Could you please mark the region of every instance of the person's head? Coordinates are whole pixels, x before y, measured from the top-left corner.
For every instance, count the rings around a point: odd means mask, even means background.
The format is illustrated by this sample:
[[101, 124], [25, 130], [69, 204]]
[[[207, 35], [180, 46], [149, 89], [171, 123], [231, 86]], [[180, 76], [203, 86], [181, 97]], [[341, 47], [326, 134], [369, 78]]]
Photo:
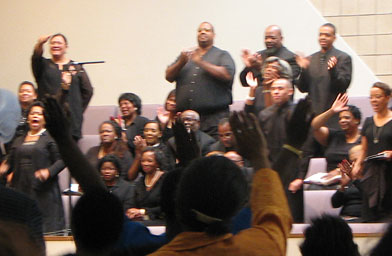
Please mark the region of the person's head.
[[85, 192], [77, 202], [72, 212], [71, 227], [77, 250], [83, 256], [82, 252], [99, 255], [102, 255], [112, 250], [119, 238], [122, 230], [124, 218], [122, 204], [118, 198], [113, 194], [103, 189], [92, 189]]
[[45, 123], [46, 125], [44, 114], [44, 106], [42, 102], [38, 101], [32, 103], [29, 107], [28, 111], [27, 120], [29, 127], [30, 130], [36, 132], [40, 131], [41, 129], [45, 128]]
[[234, 162], [237, 166], [241, 168], [244, 167], [244, 161], [241, 155], [240, 155], [235, 151], [229, 151], [225, 153], [224, 156], [225, 157], [229, 159]]
[[291, 80], [292, 80], [292, 70], [289, 64], [284, 60], [280, 59], [280, 58], [275, 56], [271, 56], [266, 59], [263, 64], [262, 69], [262, 75], [264, 79], [269, 80], [276, 77], [281, 78], [285, 78]]
[[49, 41], [50, 47], [50, 53], [53, 57], [57, 58], [61, 57], [65, 55], [68, 47], [68, 42], [66, 38], [63, 34], [59, 33], [52, 35]]
[[167, 170], [167, 166], [166, 159], [164, 154], [160, 149], [153, 147], [146, 147], [142, 152], [141, 156], [140, 163], [142, 169], [145, 174], [152, 174], [161, 169], [163, 170]]
[[361, 113], [358, 107], [352, 105], [348, 105], [348, 109], [340, 112], [339, 115], [339, 123], [340, 127], [342, 130], [347, 132], [352, 131], [358, 129], [359, 125], [361, 121]]
[[370, 102], [372, 106], [374, 112], [378, 113], [379, 112], [385, 111], [385, 109], [387, 109], [391, 94], [391, 88], [387, 84], [380, 82], [375, 82], [370, 90]]
[[200, 118], [199, 114], [195, 111], [191, 110], [185, 110], [185, 111], [181, 113], [181, 119], [183, 122], [186, 128], [186, 129], [190, 130], [195, 131], [199, 130], [200, 124]]
[[315, 255], [324, 256], [334, 255], [355, 256], [359, 256], [358, 247], [353, 241], [353, 237], [351, 229], [345, 221], [339, 216], [324, 215], [312, 220], [312, 224], [304, 231], [304, 242], [300, 246], [300, 250], [303, 256], [311, 256]]
[[228, 148], [233, 147], [234, 143], [234, 136], [231, 129], [230, 123], [228, 118], [224, 118], [220, 120], [218, 124], [218, 131], [219, 139], [226, 148]]
[[240, 168], [230, 160], [222, 156], [211, 156], [197, 159], [191, 162], [182, 174], [177, 193], [177, 207], [179, 220], [186, 231], [205, 232], [210, 235], [215, 236], [229, 232], [229, 226], [232, 218], [244, 205], [248, 197], [248, 193], [247, 182]]
[[336, 38], [336, 28], [333, 24], [329, 23], [326, 23], [322, 25], [319, 30], [319, 43], [323, 52], [327, 51], [332, 47], [334, 42]]
[[121, 94], [118, 100], [119, 107], [121, 112], [124, 117], [129, 117], [135, 115], [140, 115], [141, 113], [142, 103], [140, 97], [133, 93], [124, 93], [122, 94]]
[[22, 108], [27, 108], [33, 101], [37, 99], [37, 94], [36, 89], [33, 83], [28, 81], [23, 81], [19, 86], [18, 93], [18, 97], [20, 105], [21, 103]]
[[291, 97], [293, 94], [293, 87], [291, 83], [288, 79], [284, 79], [280, 78], [281, 79], [277, 79], [272, 83], [271, 88], [271, 92], [272, 100], [273, 104], [280, 105], [282, 105], [289, 101]]
[[121, 128], [116, 122], [112, 121], [105, 121], [103, 122], [102, 122], [99, 128], [100, 139], [102, 144], [111, 144], [117, 139], [121, 138]]
[[203, 22], [199, 25], [198, 29], [197, 34], [198, 45], [202, 48], [206, 48], [212, 46], [214, 42], [215, 33], [214, 31], [214, 27], [208, 22]]
[[356, 161], [359, 157], [362, 151], [362, 145], [355, 145], [357, 146], [353, 146], [349, 151], [349, 159], [351, 163], [352, 161], [352, 163]]
[[151, 120], [146, 123], [143, 130], [144, 138], [145, 139], [148, 146], [152, 146], [160, 142], [161, 136], [162, 138], [162, 133], [160, 124], [156, 121], [155, 120]]
[[175, 90], [170, 91], [166, 99], [165, 104], [165, 109], [166, 111], [175, 113], [176, 111], [176, 90], [174, 89]]
[[275, 49], [273, 50], [279, 49], [282, 45], [282, 41], [283, 39], [280, 27], [276, 25], [271, 25], [267, 27], [265, 31], [265, 36], [264, 40], [266, 48], [269, 49]]
[[120, 161], [118, 157], [112, 154], [108, 154], [99, 160], [98, 164], [98, 168], [100, 172], [102, 178], [104, 182], [112, 182], [116, 180], [119, 176], [119, 174], [121, 171], [121, 166]]

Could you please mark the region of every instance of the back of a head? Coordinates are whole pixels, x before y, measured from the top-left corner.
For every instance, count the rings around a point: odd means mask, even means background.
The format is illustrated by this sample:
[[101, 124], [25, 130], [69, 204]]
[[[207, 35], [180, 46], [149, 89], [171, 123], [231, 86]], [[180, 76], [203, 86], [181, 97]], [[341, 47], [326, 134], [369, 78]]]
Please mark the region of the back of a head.
[[117, 241], [121, 233], [124, 219], [122, 204], [116, 196], [103, 189], [95, 189], [87, 192], [80, 198], [72, 212], [71, 226], [76, 245], [78, 250], [93, 252], [100, 252], [111, 249]]
[[230, 160], [222, 156], [211, 156], [194, 160], [186, 169], [181, 178], [177, 193], [177, 207], [180, 220], [186, 230], [200, 232], [206, 232], [210, 235], [220, 235], [229, 232], [229, 226], [231, 219], [246, 202], [248, 197], [247, 182], [239, 167]]
[[389, 225], [386, 231], [383, 236], [379, 241], [377, 245], [372, 249], [369, 255], [372, 256], [377, 256], [392, 255], [392, 245], [391, 247], [392, 241], [392, 224], [389, 224]]
[[321, 256], [359, 256], [358, 247], [353, 241], [353, 237], [351, 229], [345, 221], [338, 216], [324, 215], [312, 220], [312, 224], [306, 229], [304, 234], [305, 238], [304, 242], [300, 245], [300, 249], [303, 256], [312, 256], [316, 255]]

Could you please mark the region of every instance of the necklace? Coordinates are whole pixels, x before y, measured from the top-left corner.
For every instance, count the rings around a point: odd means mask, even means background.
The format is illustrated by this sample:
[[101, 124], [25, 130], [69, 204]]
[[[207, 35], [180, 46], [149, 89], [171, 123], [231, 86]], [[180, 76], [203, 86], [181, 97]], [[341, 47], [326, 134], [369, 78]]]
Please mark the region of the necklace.
[[28, 131], [27, 135], [31, 137], [35, 137], [40, 136], [47, 130], [44, 128], [42, 129], [37, 133], [35, 134], [31, 134], [31, 131]]
[[156, 170], [153, 177], [150, 182], [150, 184], [147, 184], [147, 175], [144, 180], [145, 187], [150, 188], [153, 186], [159, 177], [160, 176], [159, 174], [159, 170]]
[[373, 143], [376, 144], [379, 142], [379, 138], [382, 131], [383, 126], [379, 127], [377, 127], [374, 123], [373, 130]]

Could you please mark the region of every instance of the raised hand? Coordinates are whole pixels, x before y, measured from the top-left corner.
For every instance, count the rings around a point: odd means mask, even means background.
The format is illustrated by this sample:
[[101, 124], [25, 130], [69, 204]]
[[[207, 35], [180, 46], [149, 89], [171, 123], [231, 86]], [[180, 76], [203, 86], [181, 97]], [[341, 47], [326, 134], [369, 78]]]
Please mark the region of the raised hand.
[[287, 144], [288, 144], [298, 149], [301, 148], [307, 137], [310, 127], [311, 122], [314, 116], [311, 106], [311, 101], [307, 98], [300, 100], [297, 105], [291, 117], [287, 126]]
[[345, 110], [348, 110], [348, 105], [347, 107], [348, 99], [348, 95], [345, 93], [340, 93], [335, 100], [331, 107], [331, 111], [332, 110], [336, 113], [338, 113]]
[[256, 170], [262, 168], [269, 168], [270, 164], [268, 158], [268, 154], [267, 144], [258, 122], [256, 118], [253, 114], [249, 114], [242, 111], [240, 112], [233, 112], [230, 117], [230, 124], [236, 140], [236, 144], [238, 148], [238, 152], [242, 156], [250, 161], [252, 165]]
[[157, 116], [160, 122], [164, 124], [168, 124], [167, 123], [169, 120], [170, 112], [165, 110], [165, 108], [161, 106], [162, 107], [158, 107], [157, 112]]
[[41, 36], [40, 36], [37, 42], [37, 43], [41, 45], [46, 43], [49, 39], [51, 36], [52, 35], [43, 35]]
[[177, 117], [175, 122], [172, 127], [174, 133], [176, 148], [177, 157], [179, 161], [179, 166], [187, 166], [192, 160], [201, 156], [201, 152], [194, 133], [193, 131], [188, 132], [185, 126], [181, 120], [181, 118]]
[[257, 77], [256, 79], [251, 71], [247, 73], [246, 77], [246, 81], [248, 85], [252, 88], [254, 88], [258, 86], [258, 82]]

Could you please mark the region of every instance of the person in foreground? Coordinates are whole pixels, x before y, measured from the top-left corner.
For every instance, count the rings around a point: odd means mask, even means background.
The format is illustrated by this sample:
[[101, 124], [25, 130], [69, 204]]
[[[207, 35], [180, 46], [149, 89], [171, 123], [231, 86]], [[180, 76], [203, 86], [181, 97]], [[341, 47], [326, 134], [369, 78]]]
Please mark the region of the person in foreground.
[[324, 215], [320, 217], [312, 220], [312, 224], [304, 231], [305, 240], [300, 246], [300, 251], [303, 256], [311, 256], [315, 255], [322, 256], [328, 256], [332, 255], [337, 256], [359, 256], [358, 247], [354, 242], [351, 228], [349, 226], [343, 219], [337, 216]]
[[80, 150], [71, 136], [69, 123], [66, 119], [61, 106], [53, 96], [43, 98], [46, 110], [45, 114], [45, 118], [47, 122], [47, 129], [57, 143], [61, 156], [72, 175], [78, 182], [83, 190], [84, 194], [75, 207], [72, 217], [71, 226], [75, 241], [76, 247], [76, 255], [86, 256], [84, 255], [106, 256], [111, 255], [115, 248], [119, 250], [126, 248], [133, 251], [136, 247], [140, 248], [148, 244], [150, 248], [158, 248], [163, 242], [161, 237], [152, 235], [145, 226], [134, 222], [131, 222], [125, 218], [119, 199], [107, 191], [103, 182], [95, 168], [89, 163], [87, 159]]
[[229, 119], [238, 144], [240, 154], [249, 160], [256, 171], [254, 175], [250, 204], [253, 216], [252, 227], [234, 236], [229, 233], [229, 225], [232, 218], [244, 205], [247, 200], [247, 182], [240, 169], [230, 160], [224, 157], [218, 156], [205, 157], [194, 160], [185, 170], [179, 184], [177, 195], [177, 212], [184, 231], [178, 235], [169, 243], [150, 255], [286, 255], [286, 240], [289, 234], [292, 222], [288, 205], [278, 173], [270, 169], [268, 158], [267, 145], [255, 118], [242, 112], [234, 113]]

